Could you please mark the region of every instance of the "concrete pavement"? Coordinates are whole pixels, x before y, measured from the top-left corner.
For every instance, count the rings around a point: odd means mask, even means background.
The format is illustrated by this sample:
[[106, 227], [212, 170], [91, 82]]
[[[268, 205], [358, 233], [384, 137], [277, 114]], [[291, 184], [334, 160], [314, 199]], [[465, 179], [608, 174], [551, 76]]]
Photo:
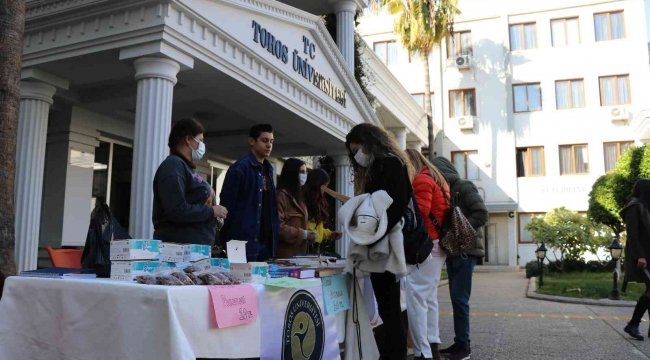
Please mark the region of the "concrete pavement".
[[[526, 297], [528, 283], [524, 272], [503, 272], [499, 273], [476, 273], [473, 279], [473, 289], [470, 303], [472, 316], [471, 321], [472, 359], [485, 360], [491, 359], [506, 360], [597, 359], [650, 359], [650, 339], [643, 342], [629, 339], [622, 330], [631, 315], [632, 309], [557, 303], [530, 299]], [[452, 309], [447, 285], [439, 288], [441, 338], [444, 346], [450, 345], [454, 338]], [[642, 334], [648, 335], [648, 321], [641, 325]]]

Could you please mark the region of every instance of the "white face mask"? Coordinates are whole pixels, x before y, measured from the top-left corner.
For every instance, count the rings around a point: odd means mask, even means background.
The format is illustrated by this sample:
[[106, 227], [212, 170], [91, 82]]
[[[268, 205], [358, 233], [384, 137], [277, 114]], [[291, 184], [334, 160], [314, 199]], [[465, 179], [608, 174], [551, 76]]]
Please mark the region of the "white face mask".
[[374, 160], [374, 157], [372, 153], [370, 154], [366, 154], [360, 149], [358, 149], [354, 157], [355, 161], [361, 166], [364, 167], [370, 167]]
[[307, 174], [299, 174], [300, 185], [303, 186], [304, 186], [307, 180]]
[[190, 147], [192, 154], [192, 160], [195, 161], [201, 160], [205, 153], [205, 144], [201, 141], [197, 140], [196, 138], [192, 138], [198, 145], [198, 149], [194, 149], [191, 145]]

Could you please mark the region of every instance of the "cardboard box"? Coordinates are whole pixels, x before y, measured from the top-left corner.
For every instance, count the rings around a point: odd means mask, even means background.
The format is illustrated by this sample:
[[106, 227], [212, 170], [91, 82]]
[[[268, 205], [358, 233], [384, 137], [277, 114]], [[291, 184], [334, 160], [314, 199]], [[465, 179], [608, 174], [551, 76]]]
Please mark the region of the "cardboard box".
[[203, 271], [211, 271], [211, 266], [210, 259], [204, 259], [199, 261], [193, 262], [188, 261], [186, 262], [161, 262], [161, 266], [158, 270], [158, 273], [167, 272], [167, 273], [179, 271], [184, 271], [185, 268], [193, 265], [199, 267]]
[[119, 240], [111, 241], [110, 248], [110, 260], [113, 261], [138, 260], [155, 260], [159, 255], [159, 247], [162, 241], [156, 240], [131, 239], [127, 240]]
[[145, 275], [150, 275], [154, 276], [160, 267], [161, 263], [157, 261], [111, 261], [111, 279], [119, 281], [133, 281], [136, 276]]
[[188, 262], [191, 260], [191, 244], [162, 243], [159, 247], [160, 253], [160, 261], [167, 262], [177, 263]]
[[211, 258], [210, 261], [211, 267], [211, 271], [228, 272], [230, 272], [230, 263], [228, 259], [220, 258]]
[[190, 254], [190, 261], [197, 261], [211, 258], [211, 246], [209, 245], [199, 245], [193, 244], [191, 245]]
[[264, 283], [267, 279], [268, 268], [268, 264], [263, 262], [253, 262], [249, 263], [230, 263], [230, 273], [236, 278], [243, 283]]

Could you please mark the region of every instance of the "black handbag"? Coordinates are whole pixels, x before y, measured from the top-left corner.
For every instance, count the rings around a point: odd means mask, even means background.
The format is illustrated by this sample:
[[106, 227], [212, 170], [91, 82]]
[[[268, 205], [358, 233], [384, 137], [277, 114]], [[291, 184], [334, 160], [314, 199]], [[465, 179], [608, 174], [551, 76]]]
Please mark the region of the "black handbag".
[[424, 262], [429, 256], [434, 246], [433, 242], [430, 238], [417, 204], [417, 201], [413, 193], [406, 211], [403, 218], [404, 220], [403, 232], [404, 240], [404, 250], [406, 263], [410, 265], [418, 265]]
[[109, 208], [105, 203], [97, 207], [91, 220], [88, 231], [85, 245], [81, 260], [82, 267], [88, 269], [94, 269], [97, 277], [110, 277], [110, 270], [111, 266], [110, 255], [110, 240], [132, 239], [113, 216]]

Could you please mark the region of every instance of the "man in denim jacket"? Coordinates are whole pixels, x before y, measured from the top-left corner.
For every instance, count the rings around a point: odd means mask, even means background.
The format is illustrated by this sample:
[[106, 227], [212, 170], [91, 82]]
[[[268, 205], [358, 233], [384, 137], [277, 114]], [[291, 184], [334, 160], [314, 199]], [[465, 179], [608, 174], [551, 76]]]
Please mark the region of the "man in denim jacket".
[[248, 155], [240, 159], [230, 166], [227, 172], [220, 195], [221, 205], [228, 209], [228, 216], [220, 233], [220, 238], [223, 244], [230, 240], [238, 240], [247, 241], [246, 252], [248, 261], [265, 261], [269, 258], [275, 256], [278, 243], [279, 222], [275, 186], [273, 182], [273, 169], [270, 163], [266, 158], [270, 156], [274, 140], [273, 129], [270, 124], [257, 124], [250, 129], [248, 142], [251, 150]]

